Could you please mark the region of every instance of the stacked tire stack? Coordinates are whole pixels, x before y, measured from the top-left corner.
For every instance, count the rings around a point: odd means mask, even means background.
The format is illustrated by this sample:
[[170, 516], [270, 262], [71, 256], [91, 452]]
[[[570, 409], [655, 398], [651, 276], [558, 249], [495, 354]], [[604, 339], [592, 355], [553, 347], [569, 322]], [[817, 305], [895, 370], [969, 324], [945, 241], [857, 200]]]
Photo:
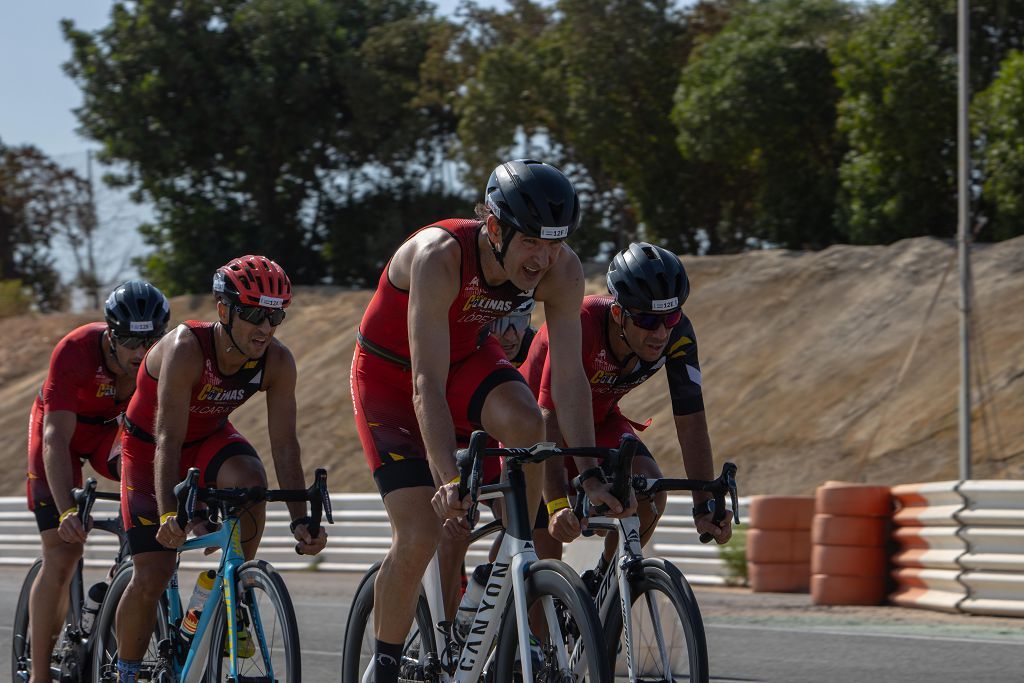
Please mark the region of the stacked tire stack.
[[888, 571], [888, 548], [892, 502], [890, 487], [834, 482], [828, 482], [816, 491], [816, 512], [813, 522], [811, 564], [811, 597], [815, 605], [879, 605], [885, 599]]
[[808, 592], [810, 578], [811, 528], [815, 510], [815, 497], [766, 496], [754, 496], [750, 499], [748, 527], [746, 543], [748, 576], [752, 590], [756, 592]]

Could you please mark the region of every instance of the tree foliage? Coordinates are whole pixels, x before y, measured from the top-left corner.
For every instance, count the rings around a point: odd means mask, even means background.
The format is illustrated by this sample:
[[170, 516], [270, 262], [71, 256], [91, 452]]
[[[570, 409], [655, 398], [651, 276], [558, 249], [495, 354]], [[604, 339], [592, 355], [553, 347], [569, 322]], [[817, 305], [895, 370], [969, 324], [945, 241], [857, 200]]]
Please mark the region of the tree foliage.
[[738, 12], [721, 33], [704, 43], [681, 72], [673, 117], [678, 127], [678, 146], [684, 158], [721, 169], [716, 180], [725, 184], [726, 192], [719, 194], [723, 207], [716, 223], [706, 226], [711, 240], [733, 250], [753, 240], [798, 248], [826, 246], [841, 237], [831, 226], [837, 186], [836, 168], [843, 144], [835, 129], [836, 103], [840, 94], [832, 76], [828, 48], [835, 35], [848, 28], [850, 9], [836, 0], [781, 0], [753, 4]]
[[85, 102], [77, 112], [84, 134], [102, 143], [104, 159], [124, 163], [127, 170], [111, 178], [113, 182], [132, 187], [155, 204], [159, 221], [142, 232], [155, 249], [144, 268], [171, 292], [206, 288], [211, 270], [239, 252], [264, 252], [279, 260], [297, 282], [312, 282], [327, 274], [319, 252], [325, 240], [320, 217], [329, 203], [346, 201], [346, 190], [335, 185], [333, 173], [372, 166], [400, 175], [432, 150], [432, 136], [451, 124], [428, 107], [413, 106], [417, 77], [434, 20], [426, 4], [417, 0], [355, 0], [341, 4], [322, 0], [142, 0], [115, 3], [109, 24], [95, 33], [82, 32], [65, 20], [64, 31], [74, 50], [66, 69], [82, 88]]
[[986, 235], [993, 239], [1004, 239], [1024, 234], [1024, 53], [1013, 51], [1002, 64], [1001, 72], [988, 89], [978, 96], [974, 109], [977, 137], [985, 142], [978, 164], [985, 179], [982, 194], [982, 213], [990, 223]]
[[0, 142], [0, 281], [17, 280], [32, 291], [34, 300], [41, 311], [57, 310], [63, 306], [67, 284], [89, 285], [85, 278], [96, 273], [81, 267], [62, 280], [52, 250], [55, 240], [66, 239], [74, 248], [90, 240], [96, 226], [95, 213], [87, 181], [70, 169], [64, 168], [32, 146], [7, 147]]

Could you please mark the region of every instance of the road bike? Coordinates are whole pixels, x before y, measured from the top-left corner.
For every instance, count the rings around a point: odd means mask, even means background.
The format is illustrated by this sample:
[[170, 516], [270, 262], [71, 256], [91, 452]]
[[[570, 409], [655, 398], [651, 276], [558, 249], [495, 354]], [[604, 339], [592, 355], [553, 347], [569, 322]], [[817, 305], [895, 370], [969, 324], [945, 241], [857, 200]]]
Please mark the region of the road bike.
[[[68, 611], [51, 656], [50, 666], [51, 680], [70, 683], [90, 680], [90, 663], [97, 642], [95, 622], [88, 628], [88, 619], [84, 619], [86, 605], [83, 572], [84, 560], [80, 559], [71, 580]], [[13, 681], [28, 681], [31, 674], [31, 638], [29, 618], [29, 602], [32, 588], [42, 565], [42, 559], [37, 559], [28, 572], [23, 583], [15, 613], [11, 656]], [[105, 578], [107, 582], [121, 569], [130, 565], [130, 557], [120, 514], [113, 517], [93, 520], [91, 529], [113, 534], [118, 538], [118, 551]], [[83, 488], [72, 490], [73, 503], [78, 507], [77, 515], [86, 527], [96, 500], [120, 501], [119, 493], [98, 492], [96, 479], [89, 478]], [[111, 594], [108, 588], [97, 600], [100, 610]], [[150, 649], [155, 652], [156, 639], [151, 639]], [[157, 610], [165, 608], [162, 601]]]
[[[503, 497], [507, 528], [470, 629], [464, 638], [455, 632], [452, 621], [445, 618], [438, 559], [436, 555], [425, 573], [411, 631], [404, 642], [399, 680], [430, 683], [475, 683], [481, 679], [498, 683], [540, 680], [546, 681], [607, 683], [612, 679], [596, 609], [579, 575], [559, 560], [538, 560], [533, 545], [523, 466], [560, 455], [606, 456], [611, 449], [584, 448], [564, 450], [545, 442], [530, 448], [486, 448], [487, 434], [479, 430], [472, 435], [468, 449], [461, 449], [455, 454], [460, 471], [460, 497], [471, 496], [471, 506], [466, 516], [471, 528], [476, 524], [478, 504], [484, 500]], [[350, 611], [344, 638], [341, 683], [372, 683], [374, 646], [373, 602], [378, 563], [362, 578]], [[508, 479], [497, 484], [481, 485], [483, 457], [503, 457]], [[543, 617], [538, 633], [531, 633], [528, 615], [534, 606]], [[494, 522], [472, 536], [476, 539], [497, 529]]]
[[[166, 611], [157, 622], [161, 635], [155, 657], [147, 656], [142, 662], [138, 679], [165, 683], [183, 681], [204, 663], [207, 682], [252, 683], [301, 682], [301, 664], [297, 623], [290, 596], [281, 575], [267, 562], [257, 559], [246, 561], [242, 552], [241, 517], [247, 513], [246, 506], [261, 502], [309, 502], [310, 510], [309, 534], [318, 537], [322, 518], [333, 524], [325, 470], [317, 469], [313, 484], [305, 490], [271, 490], [261, 487], [216, 489], [199, 487], [199, 470], [191, 467], [185, 479], [173, 489], [178, 502], [177, 521], [182, 529], [196, 517], [197, 503], [205, 503], [207, 524], [219, 525], [213, 532], [187, 540], [179, 549], [179, 553], [208, 548], [218, 548], [222, 551], [213, 586], [201, 609], [192, 638], [182, 632], [183, 612], [178, 590], [178, 571], [173, 574], [165, 593]], [[131, 580], [131, 566], [123, 568], [112, 581], [108, 596], [97, 618], [93, 680], [106, 683], [115, 683], [117, 659], [115, 617], [118, 602]], [[250, 649], [240, 651], [240, 642], [249, 643]]]
[[[578, 518], [588, 517], [588, 531], [605, 530], [617, 533], [617, 551], [608, 563], [598, 562], [597, 569], [584, 571], [585, 582], [594, 598], [604, 630], [604, 642], [616, 680], [638, 683], [685, 681], [707, 683], [709, 679], [707, 644], [702, 618], [694, 593], [682, 572], [669, 561], [659, 558], [645, 558], [642, 553], [639, 516], [617, 519], [590, 515], [589, 504], [578, 477], [571, 484], [577, 493], [574, 511]], [[739, 524], [735, 464], [726, 461], [719, 477], [711, 481], [686, 479], [654, 478], [632, 474], [632, 451], [621, 449], [609, 462], [613, 493], [621, 499], [631, 487], [639, 500], [663, 491], [701, 491], [711, 493], [715, 521], [721, 521], [726, 515], [725, 494], [730, 494], [735, 524]], [[710, 543], [713, 537], [705, 532], [699, 540]]]

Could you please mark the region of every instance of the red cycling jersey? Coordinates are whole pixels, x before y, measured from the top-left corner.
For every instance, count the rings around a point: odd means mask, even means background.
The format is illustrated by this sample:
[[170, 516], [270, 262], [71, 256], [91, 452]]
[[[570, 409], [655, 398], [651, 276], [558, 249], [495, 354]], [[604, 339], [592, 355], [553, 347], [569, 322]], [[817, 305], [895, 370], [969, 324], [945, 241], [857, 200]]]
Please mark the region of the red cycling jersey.
[[49, 372], [38, 397], [45, 412], [63, 410], [70, 411], [89, 422], [113, 419], [122, 411], [123, 402], [118, 402], [116, 396], [116, 378], [104, 362], [101, 341], [107, 327], [105, 323], [90, 323], [77, 328], [71, 332], [58, 343], [51, 356]]
[[[184, 439], [186, 443], [202, 439], [218, 431], [226, 422], [231, 413], [261, 389], [266, 356], [246, 362], [240, 370], [231, 375], [225, 375], [219, 370], [214, 343], [214, 322], [185, 321], [185, 325], [190, 329], [200, 345], [203, 356], [203, 370], [199, 381], [193, 385], [190, 398], [188, 423]], [[144, 361], [139, 369], [137, 380], [137, 390], [127, 408], [128, 433], [151, 442], [157, 409], [157, 380], [151, 376]]]
[[[640, 361], [631, 372], [624, 374], [622, 364], [613, 354], [609, 338], [609, 328], [611, 297], [591, 295], [584, 298], [581, 315], [583, 365], [590, 383], [594, 421], [598, 425], [619, 413], [617, 404], [621, 397], [654, 375], [662, 366], [666, 366], [674, 415], [687, 415], [703, 410], [700, 373], [695, 333], [688, 318], [684, 315], [671, 333], [663, 356], [651, 363]], [[535, 337], [526, 361], [520, 369], [542, 407], [552, 410], [556, 408], [551, 394], [548, 332], [545, 324]]]
[[[522, 292], [509, 281], [495, 287], [489, 286], [484, 279], [477, 240], [483, 225], [480, 221], [464, 219], [447, 219], [421, 229], [440, 228], [457, 240], [461, 249], [461, 278], [459, 292], [449, 309], [448, 318], [450, 338], [451, 362], [456, 363], [466, 358], [478, 349], [481, 329], [505, 315], [532, 297], [532, 292]], [[408, 329], [409, 292], [393, 285], [388, 276], [390, 261], [382, 272], [376, 292], [370, 302], [359, 326], [360, 342], [369, 352], [384, 351], [378, 355], [389, 355], [407, 363], [410, 356]]]
[[75, 413], [77, 422], [69, 444], [73, 483], [79, 487], [82, 482], [82, 462], [88, 458], [97, 473], [109, 479], [117, 479], [116, 459], [119, 454], [117, 435], [119, 427], [116, 420], [126, 401], [118, 401], [116, 393], [116, 376], [108, 369], [103, 357], [102, 338], [107, 327], [105, 323], [90, 323], [77, 328], [64, 337], [56, 346], [51, 356], [48, 375], [32, 407], [29, 426], [27, 479], [28, 507], [35, 512], [40, 530], [55, 528], [58, 511], [53, 510], [53, 497], [48, 485], [43, 457], [43, 427], [45, 414], [54, 411], [69, 411]]

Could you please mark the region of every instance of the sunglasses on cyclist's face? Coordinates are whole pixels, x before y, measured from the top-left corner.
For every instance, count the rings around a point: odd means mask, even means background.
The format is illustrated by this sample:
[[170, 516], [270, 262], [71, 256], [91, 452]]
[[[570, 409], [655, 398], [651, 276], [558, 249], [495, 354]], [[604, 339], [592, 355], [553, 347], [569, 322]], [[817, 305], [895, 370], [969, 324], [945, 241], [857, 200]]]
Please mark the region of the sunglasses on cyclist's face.
[[149, 348], [155, 344], [160, 338], [159, 336], [122, 336], [112, 333], [113, 339], [116, 345], [128, 350], [135, 350], [139, 348]]
[[652, 331], [656, 330], [662, 325], [670, 329], [674, 328], [680, 321], [682, 316], [682, 311], [680, 310], [665, 314], [646, 313], [632, 312], [627, 309], [623, 308], [624, 314], [633, 320], [634, 324], [638, 327], [645, 330]]
[[235, 305], [234, 309], [239, 318], [254, 325], [261, 325], [264, 320], [269, 320], [271, 326], [275, 327], [281, 324], [285, 318], [286, 314], [285, 309], [271, 308], [267, 308], [259, 306], [247, 306]]
[[491, 321], [490, 328], [491, 333], [500, 336], [504, 334], [509, 328], [513, 328], [517, 334], [523, 334], [530, 321], [530, 316], [516, 315], [511, 315]]

